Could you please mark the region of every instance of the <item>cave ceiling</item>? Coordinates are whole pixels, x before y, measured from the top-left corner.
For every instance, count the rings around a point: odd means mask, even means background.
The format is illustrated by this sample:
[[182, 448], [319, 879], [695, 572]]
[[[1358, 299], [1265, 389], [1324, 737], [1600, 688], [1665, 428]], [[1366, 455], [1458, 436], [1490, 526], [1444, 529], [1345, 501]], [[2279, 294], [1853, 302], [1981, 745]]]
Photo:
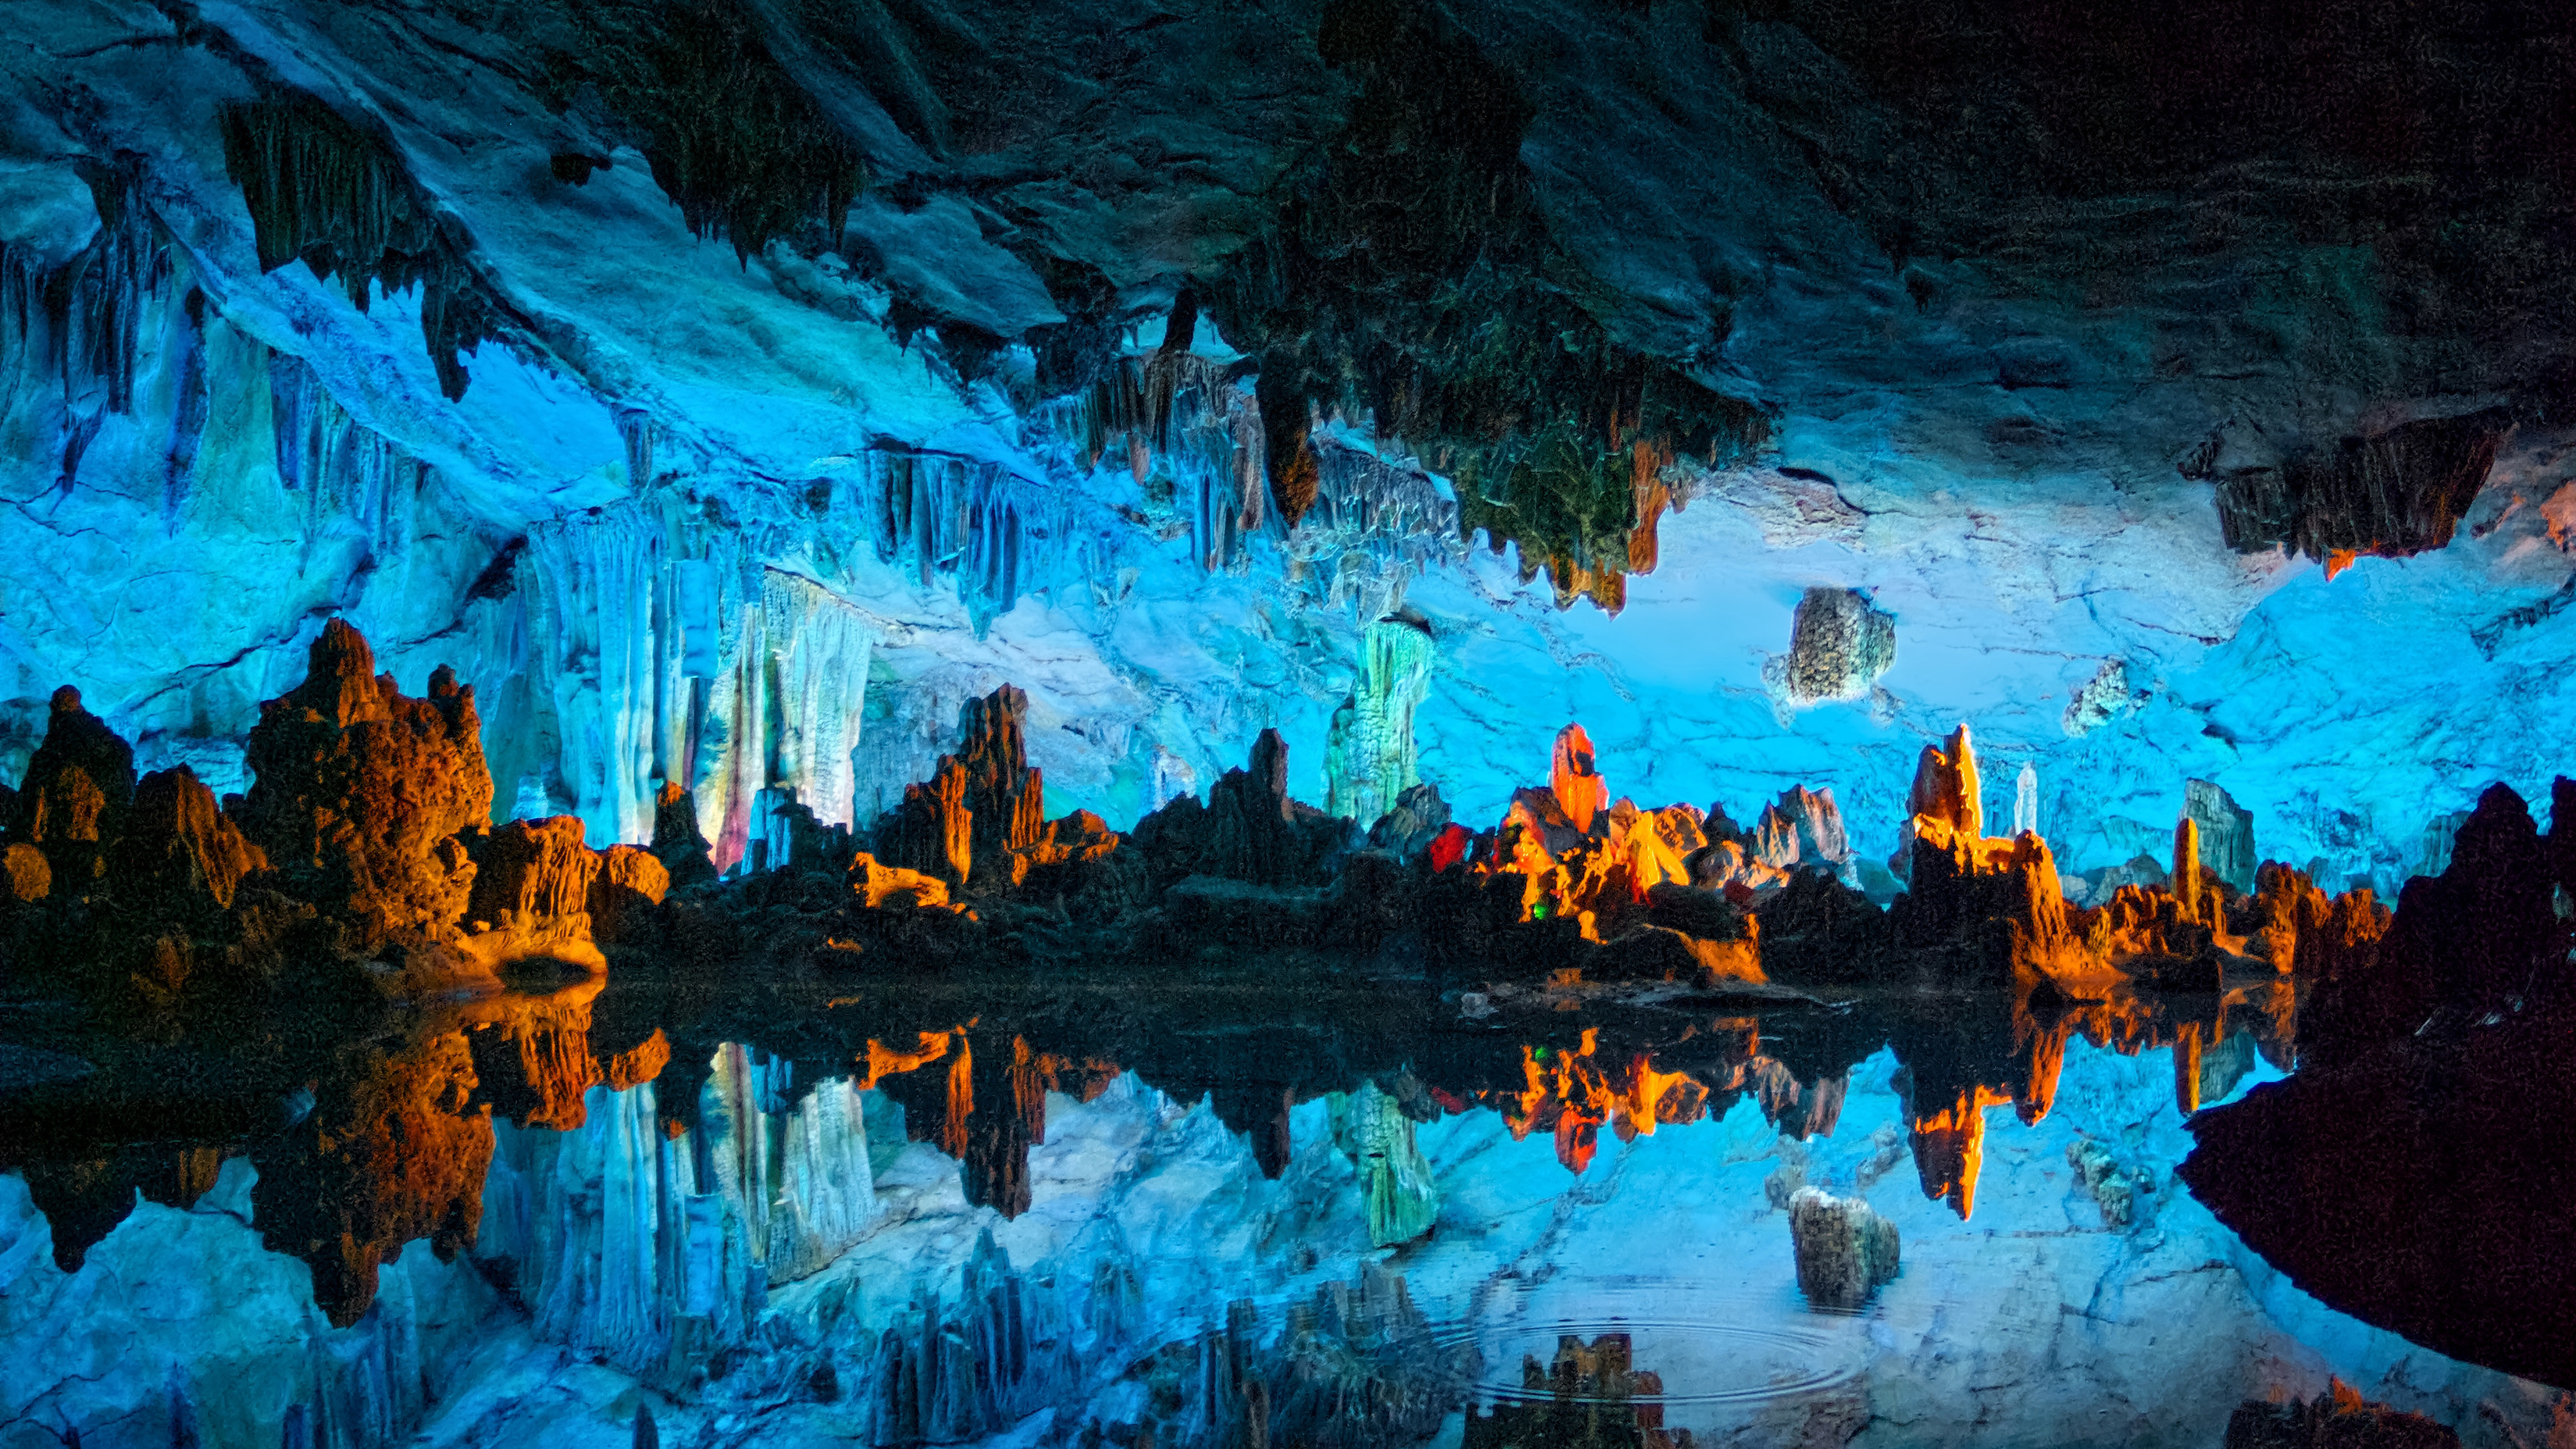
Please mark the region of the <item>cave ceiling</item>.
[[[868, 814], [870, 778], [914, 779], [961, 701], [1007, 679], [1028, 687], [1049, 778], [1122, 821], [1278, 724], [1311, 773], [1379, 618], [1427, 630], [1438, 645], [1422, 772], [1477, 802], [1578, 713], [1674, 794], [1838, 784], [1863, 816], [1900, 795], [1913, 746], [1970, 717], [2005, 756], [2039, 763], [2067, 819], [2077, 853], [2121, 859], [2193, 774], [2231, 779], [2297, 857], [2397, 870], [2422, 823], [2502, 775], [2536, 792], [2563, 709], [2576, 390], [2576, 22], [2545, 3], [2086, 6], [2047, 1], [1232, 3], [612, 3], [49, 4], [0, 48], [8, 548], [40, 562], [0, 585], [1, 695], [78, 679], [152, 758], [222, 763], [329, 613], [359, 616], [406, 683], [441, 661], [482, 682], [519, 798], [634, 835], [655, 780], [722, 745], [665, 721], [703, 669], [668, 621], [759, 603], [767, 621], [845, 611], [868, 695], [830, 812]], [[1884, 672], [1818, 698], [1786, 686], [1793, 611], [1812, 589], [1859, 590], [1895, 625]]]

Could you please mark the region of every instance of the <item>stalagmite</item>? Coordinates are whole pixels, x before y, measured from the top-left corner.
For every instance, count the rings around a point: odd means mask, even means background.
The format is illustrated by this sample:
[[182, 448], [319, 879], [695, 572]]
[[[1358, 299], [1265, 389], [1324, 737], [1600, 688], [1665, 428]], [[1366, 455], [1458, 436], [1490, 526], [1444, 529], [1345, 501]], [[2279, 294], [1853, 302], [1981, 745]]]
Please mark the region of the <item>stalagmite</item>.
[[1427, 632], [1405, 621], [1383, 620], [1371, 625], [1362, 637], [1360, 669], [1349, 694], [1331, 721], [1326, 753], [1327, 811], [1368, 824], [1390, 811], [1398, 798], [1418, 783], [1414, 714], [1428, 696], [1433, 647]]
[[1594, 819], [1608, 801], [1607, 785], [1595, 769], [1592, 742], [1580, 725], [1569, 724], [1558, 734], [1551, 759], [1551, 786], [1556, 806], [1578, 834], [1590, 834]]
[[248, 745], [254, 780], [243, 811], [243, 831], [304, 897], [353, 922], [367, 939], [431, 939], [454, 930], [465, 914], [476, 869], [455, 835], [488, 820], [493, 798], [471, 686], [460, 686], [446, 668], [432, 673], [426, 698], [411, 699], [373, 671], [373, 651], [353, 627], [335, 617], [310, 647], [308, 678], [287, 696], [265, 703]]
[[1415, 1141], [1415, 1125], [1392, 1098], [1369, 1082], [1348, 1099], [1347, 1147], [1362, 1174], [1370, 1242], [1381, 1247], [1406, 1242], [1429, 1230], [1439, 1211], [1440, 1197], [1430, 1166], [1422, 1157]]
[[2238, 805], [2223, 789], [2209, 781], [2194, 779], [2186, 781], [2183, 812], [2195, 822], [2198, 834], [2200, 858], [2203, 869], [2241, 894], [2253, 891], [2257, 859], [2252, 813]]

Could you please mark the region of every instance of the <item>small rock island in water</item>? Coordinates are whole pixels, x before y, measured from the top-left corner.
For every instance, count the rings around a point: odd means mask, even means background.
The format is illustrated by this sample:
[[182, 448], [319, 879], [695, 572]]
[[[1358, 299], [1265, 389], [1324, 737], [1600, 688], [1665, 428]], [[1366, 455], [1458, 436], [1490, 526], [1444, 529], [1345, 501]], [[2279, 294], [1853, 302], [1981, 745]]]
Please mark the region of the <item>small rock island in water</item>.
[[2576, 16], [2556, 6], [1863, 0], [954, 7], [729, 0], [120, 7], [36, 0], [0, 64], [0, 1449], [995, 1445], [997, 1449], [1502, 1449], [2095, 1445], [2576, 1449], [2576, 561]]

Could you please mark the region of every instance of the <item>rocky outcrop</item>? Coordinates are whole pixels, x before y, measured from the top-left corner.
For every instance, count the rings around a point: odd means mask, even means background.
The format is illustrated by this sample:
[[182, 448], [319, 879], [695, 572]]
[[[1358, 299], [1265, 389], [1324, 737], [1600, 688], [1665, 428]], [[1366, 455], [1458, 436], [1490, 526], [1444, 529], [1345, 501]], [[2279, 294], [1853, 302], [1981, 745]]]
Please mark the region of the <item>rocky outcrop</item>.
[[[2554, 1385], [2576, 1382], [2576, 1324], [2561, 1309], [2576, 1296], [2576, 1226], [2564, 1206], [2576, 1193], [2576, 1157], [2564, 1125], [2576, 1114], [2576, 1003], [2563, 996], [2463, 1032], [2447, 1022], [2385, 1038], [2350, 1037], [2351, 1017], [2313, 1023], [2326, 983], [2301, 1013], [2298, 1072], [2188, 1119], [2198, 1144], [2177, 1170], [2195, 1197], [2299, 1288], [2337, 1310], [2393, 1331], [2439, 1352]], [[2408, 905], [2401, 905], [2391, 940], [2407, 930]], [[2381, 977], [2377, 986], [2397, 990], [2404, 978]]]
[[904, 868], [882, 865], [866, 852], [855, 854], [848, 873], [851, 890], [859, 905], [867, 909], [950, 907], [948, 884], [940, 878]]
[[712, 882], [716, 877], [710, 846], [699, 826], [695, 805], [687, 790], [675, 781], [666, 781], [658, 790], [650, 852], [662, 864], [672, 887], [686, 887]]
[[2462, 1439], [2455, 1431], [2433, 1419], [2365, 1401], [2359, 1391], [2337, 1379], [2313, 1400], [2279, 1403], [2248, 1399], [2230, 1414], [2223, 1449], [2458, 1449]]
[[967, 802], [969, 780], [964, 765], [952, 756], [942, 758], [930, 781], [906, 784], [901, 803], [878, 831], [878, 850], [905, 869], [935, 875], [962, 889], [971, 880], [975, 861], [974, 814]]
[[403, 696], [390, 675], [377, 676], [368, 643], [343, 620], [333, 619], [310, 648], [307, 680], [285, 696], [265, 703], [247, 744], [254, 779], [241, 818], [244, 834], [264, 851], [290, 891], [344, 925], [349, 947], [365, 952], [382, 943], [432, 940], [452, 932], [466, 914], [476, 872], [458, 833], [488, 823], [493, 796], [471, 686], [460, 686], [447, 668], [432, 673], [426, 698]]
[[1159, 886], [1194, 874], [1279, 888], [1322, 885], [1330, 862], [1348, 843], [1350, 824], [1287, 796], [1287, 747], [1276, 731], [1265, 729], [1254, 744], [1247, 769], [1229, 771], [1210, 789], [1206, 805], [1186, 795], [1141, 820], [1129, 839], [1150, 864], [1153, 879]]
[[2252, 892], [2258, 858], [2254, 838], [2254, 817], [2219, 786], [2203, 779], [2186, 780], [2183, 813], [2196, 824], [2198, 835], [2198, 859], [2205, 869], [2238, 893]]
[[[2564, 948], [2566, 928], [2555, 911], [2554, 841], [2544, 843], [2520, 795], [2502, 784], [2489, 787], [2457, 834], [2450, 862], [2438, 877], [2414, 877], [2403, 889], [2392, 921], [2373, 952], [2349, 952], [2319, 985], [2302, 1019], [2303, 1050], [2340, 1059], [2416, 1033], [2429, 1024], [2450, 1032], [2544, 992], [2539, 989], [2566, 969], [2549, 958]], [[2363, 907], [2346, 924], [2353, 935], [2367, 929]]]
[[1859, 1198], [1839, 1199], [1811, 1186], [1798, 1188], [1789, 1198], [1788, 1213], [1799, 1287], [1812, 1305], [1826, 1310], [1851, 1311], [1861, 1307], [1878, 1286], [1895, 1278], [1900, 1266], [1900, 1240], [1896, 1227]]
[[655, 914], [672, 885], [671, 876], [659, 857], [650, 851], [629, 845], [615, 845], [600, 853], [600, 865], [591, 885], [587, 905], [594, 940], [603, 945], [646, 941], [652, 937]]
[[45, 740], [33, 754], [15, 797], [10, 838], [42, 850], [51, 868], [55, 890], [68, 894], [85, 894], [105, 868], [104, 847], [120, 835], [136, 787], [131, 747], [84, 707], [79, 689], [67, 685], [53, 692]]
[[1790, 650], [1782, 664], [1781, 687], [1789, 699], [1801, 702], [1862, 699], [1896, 660], [1896, 632], [1893, 617], [1873, 607], [1866, 596], [1854, 590], [1808, 588], [1795, 610]]
[[584, 842], [584, 824], [578, 816], [558, 816], [539, 821], [513, 821], [492, 831], [466, 836], [475, 868], [466, 919], [470, 942], [477, 955], [491, 964], [541, 956], [601, 969], [606, 967], [593, 942], [589, 904], [602, 861]]
[[964, 773], [962, 801], [970, 822], [973, 860], [977, 867], [1016, 880], [1009, 857], [1036, 845], [1044, 826], [1044, 793], [1041, 772], [1027, 765], [1021, 725], [1028, 704], [1023, 691], [1006, 684], [981, 699], [967, 701], [960, 712], [961, 747], [955, 758]]
[[2291, 458], [2279, 467], [2240, 471], [2218, 479], [2218, 506], [2223, 534], [2230, 547], [2249, 553], [2280, 545], [2340, 570], [2359, 554], [2396, 558], [2445, 547], [2493, 468], [2498, 443], [2513, 424], [2508, 410], [2493, 410], [2403, 423], [2379, 432], [2346, 436], [2332, 450], [2318, 449]]
[[[1409, 860], [1426, 852], [1452, 825], [1452, 811], [1434, 784], [1424, 783], [1410, 786], [1398, 794], [1390, 808], [1369, 827], [1367, 846]], [[1446, 868], [1435, 863], [1434, 869]]]
[[179, 922], [202, 921], [230, 908], [245, 877], [269, 868], [265, 856], [219, 808], [212, 792], [185, 765], [144, 776], [136, 790], [123, 833], [109, 853], [109, 876], [119, 903], [150, 918]]
[[2001, 841], [1946, 834], [1934, 817], [1916, 816], [1909, 889], [1889, 908], [1890, 925], [1899, 944], [1917, 950], [1940, 948], [1950, 955], [1946, 973], [1953, 979], [1998, 982], [2081, 978], [2094, 964], [2070, 925], [2069, 911], [2047, 842], [2032, 833]]

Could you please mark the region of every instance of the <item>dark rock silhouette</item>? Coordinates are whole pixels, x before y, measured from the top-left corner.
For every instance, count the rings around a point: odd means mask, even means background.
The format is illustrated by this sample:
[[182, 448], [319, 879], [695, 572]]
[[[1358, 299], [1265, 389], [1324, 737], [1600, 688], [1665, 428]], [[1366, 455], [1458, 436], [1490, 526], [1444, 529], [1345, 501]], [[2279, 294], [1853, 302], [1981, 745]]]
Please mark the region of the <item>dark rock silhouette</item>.
[[200, 922], [231, 907], [244, 878], [268, 868], [265, 856], [218, 807], [213, 793], [185, 766], [146, 775], [137, 787], [125, 831], [110, 851], [108, 872], [120, 904], [156, 919]]
[[53, 693], [46, 737], [33, 755], [15, 797], [11, 836], [42, 851], [51, 865], [55, 891], [85, 894], [104, 868], [104, 847], [120, 834], [136, 787], [131, 747], [84, 707], [79, 689], [66, 685]]
[[2364, 1401], [2358, 1391], [2336, 1379], [2316, 1399], [2278, 1404], [2248, 1399], [2230, 1414], [2223, 1449], [2457, 1449], [2460, 1435], [2435, 1420]]

